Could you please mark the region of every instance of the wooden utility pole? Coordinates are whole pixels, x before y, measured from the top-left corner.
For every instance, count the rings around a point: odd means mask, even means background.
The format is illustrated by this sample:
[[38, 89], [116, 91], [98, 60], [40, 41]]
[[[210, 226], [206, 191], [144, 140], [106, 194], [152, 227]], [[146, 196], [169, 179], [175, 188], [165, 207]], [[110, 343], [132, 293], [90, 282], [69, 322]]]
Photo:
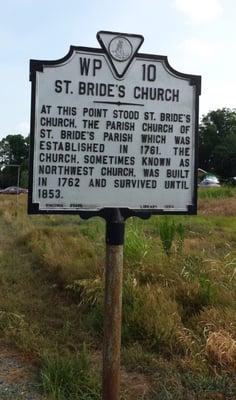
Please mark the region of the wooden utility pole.
[[105, 284], [104, 324], [104, 336], [103, 359], [103, 400], [119, 400], [120, 384], [120, 362], [121, 340], [122, 297], [123, 263], [124, 226], [124, 221], [119, 209], [112, 209], [111, 217], [106, 224], [106, 261]]

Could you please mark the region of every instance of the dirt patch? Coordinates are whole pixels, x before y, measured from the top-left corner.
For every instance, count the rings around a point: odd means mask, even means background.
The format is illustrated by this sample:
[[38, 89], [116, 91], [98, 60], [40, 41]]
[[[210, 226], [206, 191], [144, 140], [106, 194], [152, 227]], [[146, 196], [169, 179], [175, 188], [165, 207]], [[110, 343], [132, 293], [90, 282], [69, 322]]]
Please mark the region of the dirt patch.
[[144, 399], [148, 393], [150, 389], [151, 383], [148, 378], [148, 377], [142, 374], [137, 373], [133, 373], [127, 372], [122, 369], [121, 374], [121, 384], [124, 391], [125, 392], [127, 392], [128, 397], [126, 397], [130, 400]]

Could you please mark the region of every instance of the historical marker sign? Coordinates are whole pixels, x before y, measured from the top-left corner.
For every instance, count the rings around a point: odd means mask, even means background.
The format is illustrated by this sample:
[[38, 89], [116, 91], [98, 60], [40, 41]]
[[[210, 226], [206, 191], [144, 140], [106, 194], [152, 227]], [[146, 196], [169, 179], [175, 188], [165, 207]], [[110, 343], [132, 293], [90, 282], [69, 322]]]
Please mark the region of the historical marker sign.
[[69, 212], [84, 215], [89, 212], [95, 215], [107, 208], [119, 208], [141, 213], [184, 213], [188, 214], [196, 212], [196, 160], [198, 113], [198, 100], [200, 93], [201, 80], [199, 76], [179, 73], [170, 66], [165, 56], [137, 53], [143, 41], [143, 36], [101, 31], [97, 36], [102, 48], [71, 47], [69, 53], [62, 59], [55, 61], [45, 61], [31, 60], [30, 70], [32, 86], [31, 133], [31, 168], [29, 202], [29, 213]]

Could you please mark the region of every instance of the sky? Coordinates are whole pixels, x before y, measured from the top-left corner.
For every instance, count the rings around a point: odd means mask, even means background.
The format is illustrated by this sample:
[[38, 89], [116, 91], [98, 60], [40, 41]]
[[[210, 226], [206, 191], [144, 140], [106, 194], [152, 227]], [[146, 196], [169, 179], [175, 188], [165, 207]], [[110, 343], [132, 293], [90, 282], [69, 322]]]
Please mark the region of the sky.
[[29, 135], [31, 85], [29, 81], [29, 59], [54, 60], [67, 55], [70, 45], [100, 48], [96, 35], [100, 30], [138, 34], [144, 35], [144, 42], [139, 52], [167, 56], [171, 66], [178, 71], [202, 76], [202, 94], [200, 98], [200, 118], [211, 110], [226, 107], [232, 109], [236, 107], [236, 4], [235, 0], [98, 0], [43, 0], [39, 1], [31, 0], [0, 0], [0, 139], [10, 134], [21, 134], [25, 136]]

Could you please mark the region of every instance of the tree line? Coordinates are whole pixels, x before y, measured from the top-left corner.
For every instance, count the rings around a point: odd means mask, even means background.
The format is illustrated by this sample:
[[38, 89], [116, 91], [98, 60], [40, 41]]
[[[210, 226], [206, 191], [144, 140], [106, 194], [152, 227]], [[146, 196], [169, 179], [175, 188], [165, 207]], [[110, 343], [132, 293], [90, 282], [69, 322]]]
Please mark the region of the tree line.
[[[206, 171], [217, 175], [224, 179], [236, 176], [236, 109], [223, 108], [211, 111], [204, 115], [199, 125], [198, 161], [198, 166]], [[20, 185], [27, 188], [28, 182], [29, 137], [24, 137], [20, 134], [8, 135], [0, 141], [0, 165], [1, 169], [0, 178], [0, 187], [15, 186], [17, 182], [18, 166], [20, 167]]]
[[223, 178], [236, 177], [236, 109], [223, 108], [215, 111], [211, 111], [203, 117], [199, 127], [199, 142], [198, 159], [199, 167], [205, 170], [216, 174]]

